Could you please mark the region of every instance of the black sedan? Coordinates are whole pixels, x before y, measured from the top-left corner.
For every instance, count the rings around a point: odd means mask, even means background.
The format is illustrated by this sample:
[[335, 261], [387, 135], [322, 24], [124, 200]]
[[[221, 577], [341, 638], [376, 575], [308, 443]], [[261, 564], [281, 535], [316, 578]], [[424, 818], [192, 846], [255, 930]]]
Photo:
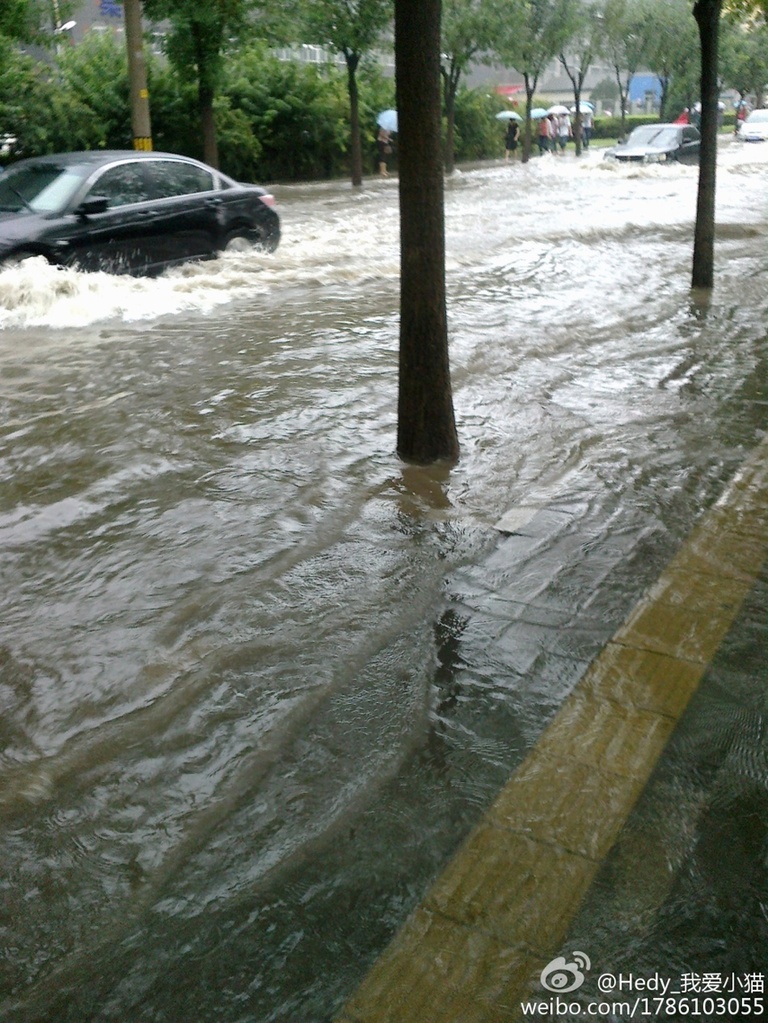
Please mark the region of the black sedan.
[[42, 254], [51, 264], [137, 275], [156, 275], [172, 265], [214, 257], [225, 250], [253, 245], [272, 251], [279, 244], [280, 223], [272, 195], [256, 185], [240, 184], [203, 163], [177, 155], [130, 150], [67, 153], [22, 160], [8, 167], [0, 176], [0, 264]]
[[700, 132], [691, 124], [661, 123], [641, 126], [634, 129], [626, 140], [605, 151], [605, 158], [622, 163], [658, 163], [667, 162], [698, 163], [700, 150]]

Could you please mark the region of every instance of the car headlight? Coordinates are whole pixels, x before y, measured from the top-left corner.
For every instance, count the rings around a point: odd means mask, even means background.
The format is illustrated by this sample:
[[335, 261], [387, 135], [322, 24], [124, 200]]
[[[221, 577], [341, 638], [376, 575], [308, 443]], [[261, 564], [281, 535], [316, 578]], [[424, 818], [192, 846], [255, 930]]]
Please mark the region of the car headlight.
[[662, 162], [666, 160], [666, 153], [647, 153], [644, 159], [646, 163], [657, 163]]

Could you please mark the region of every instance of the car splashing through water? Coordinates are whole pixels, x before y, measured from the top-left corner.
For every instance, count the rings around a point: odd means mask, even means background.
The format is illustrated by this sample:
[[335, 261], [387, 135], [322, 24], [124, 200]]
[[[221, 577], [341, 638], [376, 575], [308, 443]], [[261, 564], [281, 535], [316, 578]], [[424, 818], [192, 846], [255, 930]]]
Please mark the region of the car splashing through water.
[[168, 268], [195, 260], [211, 258], [231, 248], [256, 245], [272, 252], [278, 246], [280, 229], [273, 196], [264, 189], [239, 184], [218, 171], [196, 161], [170, 154], [107, 151], [60, 154], [19, 161], [0, 175], [0, 265], [42, 255], [52, 265], [153, 276]]

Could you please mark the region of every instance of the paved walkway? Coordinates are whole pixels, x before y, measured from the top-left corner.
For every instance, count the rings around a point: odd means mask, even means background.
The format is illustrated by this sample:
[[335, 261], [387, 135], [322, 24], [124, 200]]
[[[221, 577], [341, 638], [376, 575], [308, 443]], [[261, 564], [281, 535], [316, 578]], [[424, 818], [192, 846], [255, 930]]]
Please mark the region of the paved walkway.
[[644, 787], [669, 738], [759, 574], [768, 551], [768, 439], [756, 449], [653, 586], [583, 676], [531, 752], [341, 1012], [336, 1023], [504, 1023], [520, 1019], [520, 1004], [536, 987], [542, 969], [557, 952], [574, 915]]

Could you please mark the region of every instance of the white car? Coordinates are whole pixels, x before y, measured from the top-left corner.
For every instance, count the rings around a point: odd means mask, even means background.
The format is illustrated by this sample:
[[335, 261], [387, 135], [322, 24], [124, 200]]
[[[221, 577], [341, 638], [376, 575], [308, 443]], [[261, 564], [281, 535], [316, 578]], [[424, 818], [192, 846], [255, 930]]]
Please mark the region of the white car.
[[739, 128], [737, 135], [739, 139], [749, 142], [756, 142], [768, 140], [768, 108], [758, 108], [749, 113], [747, 117]]

